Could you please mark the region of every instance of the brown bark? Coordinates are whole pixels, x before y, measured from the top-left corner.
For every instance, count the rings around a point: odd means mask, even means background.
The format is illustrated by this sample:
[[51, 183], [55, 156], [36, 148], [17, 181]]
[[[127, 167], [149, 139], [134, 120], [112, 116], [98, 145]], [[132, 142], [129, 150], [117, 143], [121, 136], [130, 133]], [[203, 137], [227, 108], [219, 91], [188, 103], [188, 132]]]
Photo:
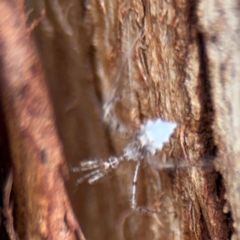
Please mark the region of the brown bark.
[[214, 132], [215, 141], [218, 147], [218, 155], [214, 163], [223, 176], [226, 189], [225, 197], [228, 202], [224, 209], [225, 213], [232, 214], [233, 222], [235, 232], [232, 239], [240, 239], [240, 216], [239, 203], [240, 195], [239, 174], [240, 168], [239, 161], [240, 151], [239, 142], [240, 124], [239, 119], [240, 87], [239, 78], [240, 74], [239, 61], [240, 53], [239, 40], [239, 1], [229, 1], [216, 1], [210, 4], [204, 0], [200, 3], [198, 13], [201, 27], [204, 32], [204, 38], [208, 55], [210, 69], [210, 80], [212, 88], [212, 97], [215, 111]]
[[[203, 33], [199, 29], [198, 24], [196, 3], [187, 1], [177, 1], [168, 3], [149, 1], [115, 1], [110, 3], [106, 1], [91, 1], [88, 13], [89, 21], [93, 23], [93, 42], [96, 53], [95, 61], [97, 74], [100, 81], [98, 85], [102, 94], [102, 101], [109, 106], [109, 118], [104, 118], [113, 129], [118, 127], [120, 134], [115, 131], [112, 137], [117, 152], [121, 153], [122, 146], [119, 141], [123, 133], [137, 128], [139, 124], [150, 118], [160, 117], [167, 120], [172, 120], [178, 122], [178, 127], [169, 144], [166, 145], [155, 161], [173, 160], [177, 163], [183, 160], [189, 164], [189, 168], [182, 170], [173, 170], [169, 173], [158, 172], [162, 183], [161, 191], [165, 194], [157, 200], [162, 203], [160, 210], [159, 221], [154, 220], [154, 216], [141, 217], [127, 208], [119, 199], [129, 198], [126, 186], [131, 186], [133, 172], [125, 165], [116, 172], [119, 183], [118, 197], [114, 201], [119, 204], [128, 212], [124, 214], [123, 210], [115, 209], [117, 215], [118, 235], [123, 239], [148, 239], [150, 233], [151, 239], [227, 239], [231, 231], [227, 223], [227, 215], [223, 213], [224, 197], [224, 189], [221, 179], [221, 175], [214, 170], [213, 160], [216, 156], [217, 147], [214, 142], [212, 128], [214, 117], [210, 88], [209, 71]], [[142, 180], [139, 184], [139, 188], [144, 190], [139, 200], [154, 204], [153, 200], [159, 193], [154, 190], [158, 187], [154, 171], [144, 168], [142, 175]], [[194, 168], [190, 166], [200, 162], [207, 167]], [[164, 214], [165, 210], [176, 214]], [[92, 233], [91, 236], [92, 240], [96, 238]], [[101, 205], [101, 198], [97, 204]], [[152, 229], [157, 229], [155, 233]]]
[[[16, 234], [8, 234], [11, 239], [17, 239], [17, 235], [22, 239], [77, 239], [77, 233], [80, 239], [84, 239], [73, 213], [65, 190], [63, 177], [67, 173], [63, 155], [62, 146], [56, 130], [52, 106], [39, 60], [34, 46], [30, 36], [30, 32], [26, 25], [26, 19], [22, 1], [0, 1], [0, 40], [1, 62], [1, 88], [3, 104], [8, 128], [12, 159], [13, 159], [15, 219]], [[4, 210], [7, 223], [11, 216], [7, 202], [4, 201]], [[11, 185], [6, 184], [5, 199], [10, 199], [8, 197]], [[7, 227], [8, 233], [10, 228], [8, 223]], [[10, 214], [6, 214], [7, 209]]]
[[[142, 215], [131, 210], [129, 202], [135, 163], [123, 163], [113, 173], [94, 185], [82, 184], [75, 189], [77, 174], [67, 183], [69, 195], [76, 215], [87, 239], [220, 239], [239, 238], [239, 188], [238, 184], [239, 128], [238, 104], [239, 100], [239, 72], [238, 21], [239, 17], [237, 3], [233, 1], [189, 1], [185, 0], [169, 1], [137, 0], [92, 0], [88, 1], [26, 0], [26, 12], [31, 12], [28, 20], [30, 24], [42, 15], [41, 21], [33, 32], [45, 72], [56, 115], [56, 122], [67, 160], [72, 165], [77, 165], [79, 161], [86, 159], [104, 159], [111, 155], [120, 155], [140, 125], [149, 119], [160, 118], [177, 123], [177, 128], [170, 140], [159, 153], [142, 164], [137, 189], [137, 200], [140, 205], [157, 211], [155, 213]], [[19, 23], [11, 26], [2, 23], [5, 15], [0, 16], [1, 29], [1, 48], [4, 76], [3, 80], [4, 93], [3, 97], [15, 169], [14, 182], [14, 193], [18, 196], [20, 187], [25, 194], [27, 204], [23, 205], [24, 198], [17, 197], [17, 212], [16, 218], [18, 229], [22, 229], [24, 224], [17, 221], [23, 212], [28, 215], [34, 234], [38, 232], [35, 221], [39, 208], [28, 208], [28, 203], [52, 205], [48, 193], [65, 197], [62, 178], [59, 170], [64, 164], [61, 147], [55, 128], [53, 115], [47, 89], [43, 82], [43, 76], [30, 39], [30, 32], [21, 28], [25, 23], [25, 19], [16, 20], [14, 16], [6, 22]], [[54, 204], [55, 213], [45, 215], [52, 221], [66, 215], [67, 210], [71, 217], [67, 224], [72, 231], [78, 229], [69, 207], [67, 197], [56, 198]], [[169, 170], [161, 169], [162, 163], [169, 161], [174, 162], [176, 167]], [[11, 48], [16, 42], [10, 37], [24, 35], [17, 44], [21, 52]], [[59, 239], [57, 235], [52, 235], [50, 239]], [[40, 235], [46, 236], [45, 231], [40, 231]], [[185, 168], [178, 168], [184, 162]], [[26, 47], [26, 55], [21, 51]], [[21, 82], [13, 81], [20, 78]], [[46, 162], [41, 161], [46, 156]]]

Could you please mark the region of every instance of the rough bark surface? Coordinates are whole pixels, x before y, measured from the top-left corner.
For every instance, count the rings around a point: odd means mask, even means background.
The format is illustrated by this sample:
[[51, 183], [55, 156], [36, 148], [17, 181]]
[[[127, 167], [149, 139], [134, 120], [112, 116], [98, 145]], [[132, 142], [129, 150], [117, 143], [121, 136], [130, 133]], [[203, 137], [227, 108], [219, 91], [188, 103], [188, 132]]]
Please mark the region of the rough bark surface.
[[[70, 165], [76, 166], [79, 161], [86, 159], [105, 159], [112, 155], [120, 155], [127, 143], [131, 142], [135, 131], [148, 119], [160, 118], [177, 123], [177, 127], [169, 141], [158, 154], [142, 164], [137, 189], [137, 198], [138, 204], [156, 212], [145, 215], [134, 212], [130, 207], [130, 199], [135, 163], [125, 162], [120, 165], [117, 170], [94, 185], [83, 184], [75, 188], [77, 174], [73, 174], [67, 185], [74, 210], [85, 235], [88, 240], [125, 239], [190, 239], [240, 239], [239, 184], [239, 107], [239, 48], [238, 44], [239, 8], [237, 1], [199, 1], [177, 0], [173, 1], [137, 0], [93, 0], [85, 1], [71, 0], [25, 0], [29, 24], [33, 23], [42, 16], [33, 33], [45, 72], [54, 107], [58, 132], [63, 143], [64, 153]], [[63, 164], [60, 143], [52, 135], [53, 127], [46, 127], [46, 135], [53, 140], [46, 143], [45, 138], [38, 134], [39, 144], [28, 143], [29, 135], [24, 136], [20, 146], [29, 146], [20, 153], [17, 144], [23, 133], [14, 130], [13, 111], [7, 111], [7, 124], [10, 124], [10, 143], [15, 135], [15, 144], [12, 148], [14, 162], [21, 157], [28, 159], [34, 154], [34, 161], [27, 160], [23, 161], [28, 167], [24, 179], [35, 166], [43, 169], [34, 177], [47, 179], [45, 172], [51, 157], [58, 160], [51, 166], [53, 177], [61, 172], [54, 169]], [[5, 102], [5, 109], [20, 109], [16, 116], [21, 116], [28, 128], [32, 126], [35, 133], [41, 124], [31, 125], [29, 116], [24, 115], [23, 97], [32, 89], [24, 84], [16, 87], [17, 99], [7, 93], [12, 100]], [[39, 121], [47, 122], [42, 118], [53, 118], [51, 110], [45, 112], [40, 109], [49, 98], [39, 93], [42, 87], [46, 93], [46, 88], [40, 83], [33, 89], [37, 89], [29, 103], [37, 104], [31, 111], [32, 116], [39, 115]], [[27, 78], [34, 79], [41, 74], [34, 64], [34, 59], [26, 57], [23, 61], [30, 61]], [[1, 54], [5, 53], [11, 42], [1, 42]], [[167, 170], [160, 167], [168, 161], [173, 162], [175, 167]], [[11, 71], [5, 70], [3, 79], [13, 79]], [[40, 193], [30, 191], [28, 196], [35, 194], [37, 199], [45, 199]], [[64, 192], [62, 179], [53, 184], [53, 191], [59, 184]], [[54, 205], [57, 212], [64, 207], [59, 199], [59, 205]], [[30, 41], [28, 32], [24, 41], [20, 44]], [[70, 229], [77, 228], [73, 219]], [[49, 149], [53, 155], [45, 154], [45, 149]], [[41, 159], [47, 156], [47, 161], [43, 164]], [[20, 167], [16, 167], [17, 171], [22, 171]], [[59, 156], [54, 157], [54, 151]], [[17, 25], [12, 27], [16, 31]]]
[[215, 113], [215, 120], [213, 125], [215, 142], [218, 147], [218, 154], [215, 163], [216, 167], [221, 173], [224, 179], [224, 183], [226, 187], [226, 192], [225, 197], [229, 204], [225, 206], [224, 210], [229, 216], [231, 213], [234, 222], [233, 226], [235, 231], [232, 239], [240, 239], [240, 215], [239, 204], [240, 194], [239, 175], [240, 167], [239, 163], [240, 150], [239, 146], [240, 120], [239, 101], [240, 103], [240, 80], [239, 82], [240, 70], [239, 65], [240, 61], [239, 32], [239, 1], [215, 1], [209, 4], [207, 1], [202, 1], [199, 5], [198, 13], [199, 19], [199, 24], [204, 34], [204, 40], [209, 61], [210, 82], [212, 87], [212, 96]]
[[[30, 37], [30, 30], [26, 26], [26, 19], [22, 1], [0, 1], [0, 41], [1, 63], [1, 92], [3, 105], [8, 131], [13, 163], [13, 174], [10, 175], [5, 186], [3, 204], [3, 214], [6, 219], [5, 224], [10, 240], [21, 239], [84, 239], [71, 208], [64, 186], [64, 175], [67, 176], [67, 171], [63, 156], [62, 146], [56, 130], [52, 106], [47, 87], [36, 50]], [[13, 187], [15, 212], [14, 223], [13, 222], [12, 209], [10, 201], [10, 197], [12, 181], [14, 181]]]
[[[223, 211], [224, 200], [223, 195], [224, 191], [220, 174], [216, 172], [213, 166], [213, 160], [216, 156], [217, 147], [214, 142], [212, 128], [214, 117], [209, 76], [208, 61], [203, 34], [198, 28], [197, 7], [196, 2], [182, 1], [169, 2], [143, 1], [89, 1], [87, 20], [93, 24], [92, 36], [95, 49], [95, 62], [99, 90], [102, 94], [102, 104], [106, 106], [104, 119], [110, 127], [115, 149], [119, 155], [123, 147], [120, 140], [126, 132], [130, 135], [142, 123], [147, 119], [158, 117], [168, 120], [172, 120], [178, 122], [178, 128], [170, 141], [154, 161], [174, 160], [176, 163], [184, 161], [189, 164], [189, 168], [173, 170], [167, 173], [161, 173], [156, 177], [153, 170], [143, 169], [139, 189], [144, 189], [142, 195], [138, 199], [148, 205], [154, 204], [153, 199], [157, 198], [160, 204], [160, 214], [156, 216], [141, 216], [127, 209], [127, 205], [124, 206], [126, 212], [116, 210], [118, 222], [118, 233], [120, 239], [179, 239], [227, 239], [230, 233], [230, 229], [227, 223], [227, 216]], [[119, 199], [130, 198], [126, 186], [131, 186], [133, 171], [125, 165], [116, 172], [119, 183]], [[194, 168], [190, 165], [202, 163], [205, 167]], [[157, 190], [157, 178], [161, 179], [161, 189]], [[159, 197], [159, 191], [164, 192], [163, 196]], [[122, 201], [118, 200], [116, 204]]]

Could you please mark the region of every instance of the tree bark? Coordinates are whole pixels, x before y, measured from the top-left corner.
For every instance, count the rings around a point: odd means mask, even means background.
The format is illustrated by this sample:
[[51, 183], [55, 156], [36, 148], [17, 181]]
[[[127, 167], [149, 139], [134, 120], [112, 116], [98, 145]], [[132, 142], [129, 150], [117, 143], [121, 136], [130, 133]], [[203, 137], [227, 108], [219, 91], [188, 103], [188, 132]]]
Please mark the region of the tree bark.
[[[63, 156], [62, 145], [59, 139], [55, 125], [53, 110], [48, 91], [36, 50], [30, 38], [31, 29], [26, 27], [26, 19], [22, 1], [0, 1], [0, 34], [1, 70], [1, 88], [3, 107], [5, 111], [5, 117], [8, 129], [9, 141], [13, 163], [13, 174], [11, 173], [7, 181], [4, 192], [3, 205], [3, 214], [5, 218], [5, 224], [8, 235], [11, 240], [22, 239], [84, 239], [71, 208], [64, 186], [64, 178], [67, 174], [67, 171]], [[10, 196], [13, 180], [14, 204], [15, 215], [13, 220]]]
[[[86, 159], [106, 159], [110, 156], [121, 155], [125, 146], [133, 140], [134, 134], [147, 120], [159, 118], [177, 123], [177, 128], [163, 148], [155, 156], [144, 159], [137, 184], [137, 201], [139, 205], [155, 211], [148, 214], [140, 214], [130, 209], [130, 198], [136, 162], [124, 162], [113, 172], [94, 185], [82, 184], [76, 188], [76, 181], [79, 175], [71, 173], [71, 179], [67, 183], [68, 192], [76, 215], [87, 239], [192, 239], [240, 239], [239, 186], [238, 180], [239, 166], [238, 162], [239, 150], [239, 69], [238, 25], [239, 19], [237, 1], [188, 1], [184, 0], [168, 1], [138, 0], [93, 0], [87, 1], [25, 0], [26, 12], [30, 12], [28, 22], [32, 27], [37, 19], [41, 20], [32, 33], [36, 42], [46, 78], [56, 117], [56, 124], [67, 161], [73, 166]], [[27, 196], [39, 196], [39, 201], [45, 199], [40, 187], [36, 187], [33, 178], [28, 178], [30, 173], [55, 183], [51, 191], [61, 188], [60, 195], [65, 196], [62, 179], [56, 169], [64, 164], [61, 147], [53, 124], [47, 133], [46, 138], [42, 139], [44, 147], [40, 144], [32, 148], [33, 143], [14, 126], [25, 123], [28, 132], [35, 133], [40, 124], [34, 125], [30, 132], [27, 115], [22, 115], [21, 120], [12, 120], [21, 115], [20, 109], [25, 109], [20, 96], [11, 97], [12, 91], [5, 87], [3, 96], [14, 168], [14, 194], [17, 198], [17, 209], [23, 205], [19, 196], [19, 189], [34, 189]], [[36, 75], [30, 72], [32, 66], [37, 64], [35, 58], [23, 57], [21, 53], [17, 59], [28, 63], [27, 73], [21, 73], [24, 79], [35, 79], [33, 89], [39, 89], [40, 93], [31, 92], [41, 102], [39, 106], [51, 104], [46, 87], [42, 82], [43, 76], [39, 68]], [[2, 30], [1, 47], [3, 68], [9, 63], [15, 64], [16, 60], [6, 60], [13, 44], [2, 39], [12, 39]], [[58, 157], [47, 156], [55, 161], [51, 172], [47, 164], [42, 164], [41, 160], [45, 155], [44, 148], [56, 153]], [[3, 86], [7, 86], [6, 79], [12, 80], [20, 67], [11, 65], [4, 71]], [[44, 125], [44, 113], [50, 119], [54, 119], [51, 107], [41, 112], [38, 105], [32, 108]], [[54, 207], [64, 215], [65, 211], [61, 201]], [[78, 229], [73, 216], [71, 224], [67, 224], [72, 231]], [[25, 37], [21, 44], [31, 45], [29, 37]], [[167, 170], [163, 167], [170, 161], [175, 166]], [[20, 154], [17, 145], [20, 141], [24, 150]], [[17, 222], [23, 211], [18, 210], [16, 216]], [[27, 197], [26, 203], [38, 202]], [[26, 30], [18, 30], [23, 34], [30, 35]], [[15, 75], [11, 75], [10, 67], [15, 70]], [[33, 217], [35, 213], [29, 210], [28, 214]], [[1, 29], [6, 25], [1, 19]], [[11, 28], [15, 31], [17, 27], [13, 24]], [[23, 185], [16, 185], [23, 180]], [[52, 218], [59, 217], [52, 213]], [[37, 225], [32, 220], [32, 227]], [[25, 177], [17, 175], [21, 172]], [[10, 20], [14, 23], [14, 17]], [[54, 176], [58, 176], [56, 182]], [[67, 196], [63, 202], [67, 202]]]

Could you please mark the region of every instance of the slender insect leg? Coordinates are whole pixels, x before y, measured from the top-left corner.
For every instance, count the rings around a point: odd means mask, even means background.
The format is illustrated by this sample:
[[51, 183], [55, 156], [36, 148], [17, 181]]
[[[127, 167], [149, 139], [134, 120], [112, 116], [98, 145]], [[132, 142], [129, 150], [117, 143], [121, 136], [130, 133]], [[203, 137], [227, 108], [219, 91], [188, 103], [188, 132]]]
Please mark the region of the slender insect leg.
[[[153, 209], [150, 209], [146, 207], [140, 206], [138, 206], [137, 201], [137, 184], [139, 176], [139, 170], [141, 162], [142, 161], [138, 161], [138, 162], [135, 169], [134, 174], [132, 187], [131, 198], [131, 208], [136, 212], [143, 214], [148, 214], [153, 215], [157, 213], [159, 213], [159, 208], [161, 204], [161, 202], [160, 201], [157, 205], [157, 210]], [[158, 178], [158, 186], [160, 187], [161, 185], [159, 175]], [[160, 199], [161, 197], [164, 193], [161, 193], [160, 195]]]
[[97, 169], [93, 171], [88, 173], [89, 174], [86, 174], [82, 177], [81, 177], [77, 180], [76, 185], [78, 185], [82, 183], [86, 180], [88, 180], [88, 181], [90, 184], [96, 181], [103, 176], [104, 173], [99, 169]]
[[132, 210], [134, 210], [136, 212], [144, 214], [149, 214], [156, 213], [156, 211], [150, 210], [144, 207], [138, 206], [137, 203], [137, 183], [139, 175], [139, 170], [141, 162], [142, 161], [138, 161], [138, 162], [135, 169], [133, 180], [132, 190], [131, 201], [131, 206]]
[[138, 162], [135, 169], [133, 180], [131, 200], [131, 208], [136, 211], [138, 210], [136, 196], [137, 182], [139, 174], [140, 163], [141, 163], [139, 160]]
[[96, 160], [87, 160], [80, 162], [79, 166], [73, 167], [71, 167], [71, 171], [74, 172], [80, 172], [89, 170], [93, 170], [99, 168], [101, 166], [101, 162]]

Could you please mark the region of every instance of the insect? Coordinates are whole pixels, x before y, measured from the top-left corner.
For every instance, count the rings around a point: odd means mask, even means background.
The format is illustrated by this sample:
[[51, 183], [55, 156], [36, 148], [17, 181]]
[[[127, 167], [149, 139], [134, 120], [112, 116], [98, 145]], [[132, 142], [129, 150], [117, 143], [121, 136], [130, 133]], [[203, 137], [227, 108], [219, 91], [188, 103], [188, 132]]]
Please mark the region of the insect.
[[143, 212], [142, 208], [138, 208], [136, 199], [137, 183], [139, 172], [140, 164], [144, 158], [154, 156], [157, 152], [161, 150], [164, 144], [168, 141], [170, 137], [173, 133], [177, 125], [175, 122], [170, 122], [164, 121], [160, 118], [155, 119], [146, 121], [146, 123], [141, 125], [134, 135], [132, 140], [125, 148], [122, 155], [118, 156], [113, 156], [104, 161], [102, 160], [87, 160], [80, 162], [80, 166], [71, 168], [73, 172], [88, 172], [77, 180], [77, 185], [82, 183], [87, 180], [90, 185], [94, 183], [104, 176], [110, 171], [117, 168], [121, 162], [126, 161], [133, 161], [137, 162], [136, 167], [134, 173], [131, 194], [131, 208], [134, 210]]

